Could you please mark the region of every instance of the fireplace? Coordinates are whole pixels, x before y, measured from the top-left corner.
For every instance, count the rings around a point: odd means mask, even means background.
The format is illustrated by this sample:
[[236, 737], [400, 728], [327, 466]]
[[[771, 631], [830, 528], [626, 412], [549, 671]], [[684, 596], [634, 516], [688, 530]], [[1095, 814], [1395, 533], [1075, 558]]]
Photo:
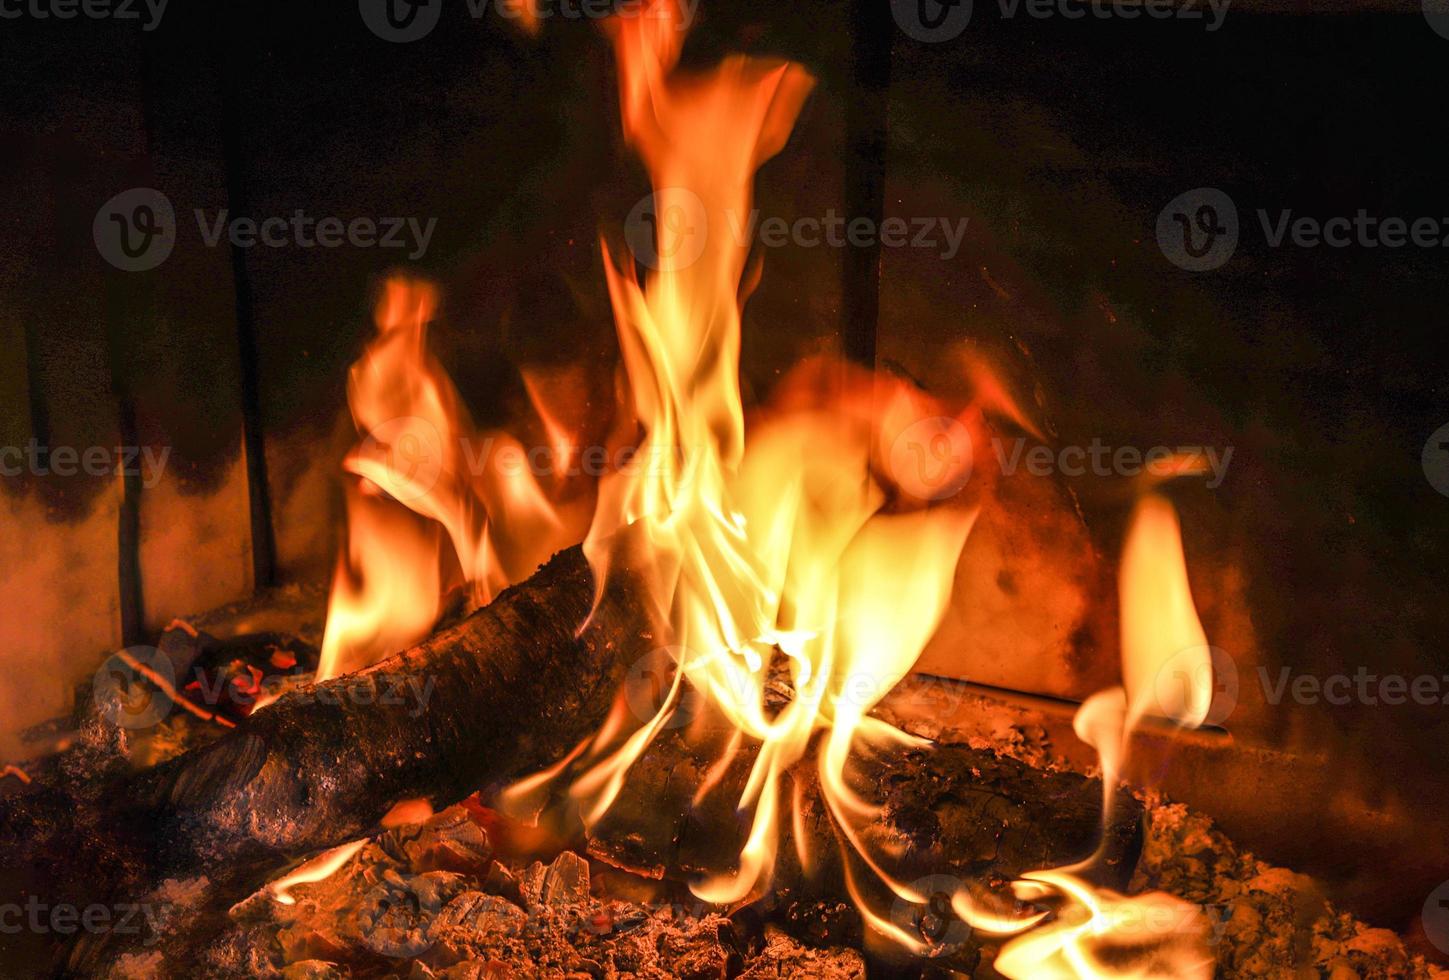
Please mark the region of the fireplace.
[[1438, 977], [1449, 965], [1445, 608], [1439, 583], [1449, 519], [1449, 428], [1436, 326], [1448, 210], [1426, 132], [1442, 114], [1444, 14], [1357, 1], [1306, 14], [1282, 3], [739, 2], [360, 1], [356, 6], [1, 3], [4, 146], [0, 487], [5, 533], [0, 812], [0, 958], [5, 976], [560, 977]]

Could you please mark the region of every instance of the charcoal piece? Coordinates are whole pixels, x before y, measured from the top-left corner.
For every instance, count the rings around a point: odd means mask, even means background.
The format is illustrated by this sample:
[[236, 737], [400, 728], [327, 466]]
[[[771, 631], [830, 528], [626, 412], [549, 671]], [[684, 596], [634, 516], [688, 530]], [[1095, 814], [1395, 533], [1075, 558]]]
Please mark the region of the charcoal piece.
[[468, 816], [467, 811], [460, 807], [453, 807], [434, 816], [417, 828], [416, 834], [402, 842], [401, 849], [412, 869], [416, 872], [440, 870], [468, 873], [483, 873], [492, 862], [493, 848], [486, 832]]
[[517, 936], [528, 926], [528, 915], [523, 909], [501, 897], [471, 890], [462, 893], [453, 898], [437, 917], [435, 929], [440, 935], [449, 930], [460, 931], [467, 938], [476, 938], [483, 941], [492, 941], [502, 937]]

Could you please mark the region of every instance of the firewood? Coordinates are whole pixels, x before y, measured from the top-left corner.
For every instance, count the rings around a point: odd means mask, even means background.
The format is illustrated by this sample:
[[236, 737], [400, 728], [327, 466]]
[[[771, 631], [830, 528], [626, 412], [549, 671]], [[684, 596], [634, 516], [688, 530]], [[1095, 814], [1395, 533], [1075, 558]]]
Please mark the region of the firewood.
[[[863, 827], [860, 838], [870, 852], [886, 856], [890, 874], [928, 895], [948, 894], [959, 884], [978, 898], [1010, 908], [1009, 880], [1027, 870], [1069, 866], [1100, 852], [1087, 878], [1100, 885], [1124, 891], [1136, 867], [1142, 844], [1142, 805], [1124, 789], [1115, 794], [1110, 818], [1103, 833], [1101, 781], [1069, 772], [1043, 771], [988, 751], [964, 745], [934, 745], [926, 747], [894, 747], [862, 754], [847, 774], [850, 785], [865, 799], [881, 806], [880, 817]], [[743, 746], [720, 782], [701, 800], [694, 800], [702, 779], [715, 762], [718, 740], [690, 740], [678, 731], [663, 734], [631, 770], [622, 791], [607, 814], [589, 830], [587, 849], [596, 859], [648, 877], [688, 880], [734, 868], [750, 828], [736, 810], [755, 752]], [[954, 944], [953, 954], [973, 956], [976, 943], [947, 921], [931, 921], [932, 910], [896, 901], [844, 847], [820, 794], [818, 771], [809, 757], [790, 771], [784, 794], [800, 801], [800, 821], [782, 815], [777, 867], [764, 902], [779, 910], [845, 897], [844, 862], [854, 861], [854, 877], [882, 913], [929, 947]], [[802, 831], [809, 868], [802, 867], [795, 829]]]
[[167, 879], [207, 878], [210, 905], [222, 907], [245, 896], [294, 859], [377, 833], [387, 812], [401, 801], [424, 797], [438, 809], [542, 767], [562, 756], [601, 724], [629, 665], [657, 642], [638, 592], [624, 580], [612, 586], [592, 615], [594, 581], [579, 547], [558, 554], [534, 575], [458, 625], [363, 671], [289, 693], [207, 746], [137, 775], [106, 774], [106, 783], [73, 794], [55, 786], [0, 801], [0, 882], [6, 895], [39, 895], [52, 904], [113, 903], [151, 894]]
[[[863, 828], [863, 840], [877, 852], [893, 854], [897, 878], [938, 874], [982, 879], [1071, 864], [1091, 856], [1103, 838], [1101, 782], [1075, 773], [1039, 770], [989, 751], [955, 743], [918, 747], [895, 747], [862, 754], [847, 776], [862, 797], [881, 806], [881, 817]], [[716, 762], [711, 749], [671, 732], [661, 735], [629, 773], [618, 799], [587, 835], [590, 855], [645, 877], [690, 878], [729, 869], [743, 846], [750, 826], [735, 813], [755, 751], [743, 746], [722, 780], [699, 802], [693, 800], [707, 770]], [[776, 889], [807, 898], [836, 898], [844, 893], [840, 851], [831, 818], [819, 792], [819, 773], [810, 758], [790, 770], [784, 795], [799, 787], [805, 850], [814, 871], [801, 871], [791, 819], [783, 816]], [[1097, 880], [1122, 890], [1133, 873], [1141, 847], [1141, 805], [1125, 790], [1116, 794]]]
[[[631, 583], [614, 584], [593, 612], [594, 582], [579, 548], [560, 553], [532, 577], [463, 622], [367, 670], [290, 693], [201, 749], [139, 774], [108, 775], [104, 790], [72, 795], [54, 787], [0, 801], [0, 864], [7, 889], [80, 904], [140, 900], [172, 881], [206, 879], [205, 913], [212, 916], [249, 894], [295, 859], [379, 832], [384, 815], [401, 801], [424, 797], [438, 810], [482, 789], [486, 793], [558, 759], [601, 725], [629, 666], [661, 642], [642, 594]], [[1082, 856], [1095, 832], [1097, 783], [1061, 774], [1042, 774], [984, 752], [955, 748], [862, 760], [863, 778], [887, 791], [889, 819], [879, 829], [921, 869], [944, 867], [1005, 875]], [[648, 864], [659, 873], [727, 867], [738, 848], [738, 820], [725, 793], [711, 794], [709, 807], [691, 808], [688, 803], [708, 762], [683, 756], [677, 736], [660, 741], [636, 769], [637, 785], [592, 837], [591, 849], [621, 863]], [[676, 822], [662, 837], [668, 847], [605, 835], [604, 827], [622, 825], [641, 805]], [[819, 808], [807, 813], [811, 848], [825, 861], [822, 891], [840, 896], [836, 843]], [[71, 953], [70, 969], [87, 973], [126, 942], [92, 935]], [[1114, 833], [1126, 874], [1130, 874], [1134, 811], [1125, 808]], [[427, 701], [384, 696], [399, 681], [430, 683]], [[782, 846], [782, 880], [790, 881], [793, 847]], [[745, 751], [725, 785], [742, 779]], [[187, 930], [197, 939], [205, 932], [193, 923]]]

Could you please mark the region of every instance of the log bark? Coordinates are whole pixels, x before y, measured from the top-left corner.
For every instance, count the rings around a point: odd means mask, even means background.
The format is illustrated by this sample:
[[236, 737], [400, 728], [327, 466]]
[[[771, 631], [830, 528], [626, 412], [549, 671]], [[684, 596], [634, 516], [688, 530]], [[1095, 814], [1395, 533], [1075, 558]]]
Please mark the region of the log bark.
[[[1026, 870], [1067, 866], [1088, 858], [1104, 844], [1095, 880], [1122, 890], [1134, 871], [1141, 846], [1141, 804], [1127, 792], [1118, 790], [1104, 833], [1102, 783], [1075, 773], [1039, 770], [996, 753], [959, 744], [940, 744], [923, 747], [893, 747], [859, 755], [846, 776], [861, 798], [881, 806], [880, 818], [861, 828], [862, 839], [874, 853], [892, 855], [891, 869], [900, 878], [946, 873], [968, 879], [1011, 878]], [[693, 798], [716, 757], [712, 746], [690, 741], [676, 732], [661, 735], [633, 768], [610, 811], [588, 831], [588, 849], [595, 858], [648, 877], [687, 879], [732, 868], [751, 826], [736, 811], [756, 752], [744, 746], [716, 787], [697, 803]], [[775, 888], [813, 899], [844, 895], [842, 857], [833, 821], [820, 795], [818, 770], [810, 756], [789, 771], [783, 795], [787, 801], [798, 786], [808, 872], [802, 868], [788, 811], [779, 820], [782, 835]]]
[[[166, 880], [208, 879], [204, 915], [216, 916], [297, 858], [379, 832], [382, 817], [400, 801], [424, 797], [439, 809], [554, 762], [601, 725], [629, 666], [661, 642], [642, 595], [629, 583], [613, 587], [590, 617], [594, 582], [579, 548], [560, 553], [529, 579], [462, 623], [367, 670], [286, 695], [216, 742], [142, 774], [116, 775], [83, 798], [54, 789], [0, 801], [0, 865], [7, 891], [82, 905], [146, 901]], [[1004, 880], [1026, 869], [1066, 864], [1089, 853], [1098, 836], [1100, 783], [1069, 774], [1040, 772], [989, 753], [953, 746], [866, 757], [853, 775], [869, 799], [886, 795], [884, 818], [870, 832], [871, 841], [894, 855], [897, 875], [940, 873]], [[743, 750], [717, 790], [696, 807], [690, 800], [715, 757], [673, 733], [657, 742], [632, 773], [624, 796], [591, 837], [595, 855], [650, 874], [684, 876], [731, 867], [745, 830], [733, 807], [752, 753]], [[779, 887], [802, 896], [842, 897], [840, 852], [807, 768], [792, 773], [804, 789], [807, 850], [819, 859], [812, 875], [803, 873], [788, 837], [781, 845]], [[1125, 801], [1109, 833], [1112, 875], [1124, 884], [1136, 861], [1138, 808]], [[65, 970], [82, 976], [135, 942], [88, 936], [72, 950]], [[194, 943], [208, 931], [194, 922], [173, 929]]]
[[[1011, 908], [1010, 881], [1025, 871], [1069, 866], [1098, 854], [1086, 878], [1100, 885], [1125, 891], [1142, 848], [1142, 806], [1129, 792], [1118, 790], [1104, 828], [1102, 782], [1069, 772], [1039, 770], [993, 752], [955, 743], [920, 748], [894, 747], [861, 755], [847, 772], [847, 781], [864, 800], [881, 805], [879, 817], [858, 830], [865, 847], [898, 879], [932, 895], [949, 894], [957, 884], [1000, 909]], [[700, 801], [693, 797], [715, 759], [718, 739], [692, 740], [677, 731], [661, 736], [633, 768], [609, 814], [589, 829], [587, 849], [593, 857], [641, 875], [685, 881], [735, 868], [750, 827], [736, 809], [756, 752], [743, 747], [715, 788]], [[773, 909], [841, 900], [845, 895], [845, 861], [853, 861], [854, 878], [873, 906], [930, 947], [945, 934], [953, 939], [950, 956], [973, 958], [977, 943], [909, 904], [897, 903], [843, 844], [819, 791], [819, 773], [809, 756], [789, 772], [783, 798], [788, 801], [798, 789], [802, 818], [796, 823], [784, 809], [779, 820], [780, 844], [775, 874], [762, 901]], [[806, 863], [798, 856], [797, 830], [803, 839]]]
[[243, 897], [297, 857], [377, 833], [383, 816], [400, 801], [424, 797], [438, 809], [556, 761], [602, 723], [628, 666], [655, 643], [642, 597], [628, 582], [613, 586], [590, 618], [594, 580], [578, 547], [560, 553], [530, 578], [453, 628], [364, 671], [289, 693], [210, 745], [138, 775], [116, 775], [72, 793], [53, 788], [0, 801], [0, 880], [7, 896], [39, 896], [50, 905], [140, 902], [167, 879], [208, 878], [208, 905], [219, 908]]

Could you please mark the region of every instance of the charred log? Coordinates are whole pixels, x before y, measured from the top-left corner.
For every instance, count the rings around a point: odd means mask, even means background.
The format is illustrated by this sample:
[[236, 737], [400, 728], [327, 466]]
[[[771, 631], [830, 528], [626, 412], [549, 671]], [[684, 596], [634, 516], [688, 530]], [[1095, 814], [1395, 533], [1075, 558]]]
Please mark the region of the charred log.
[[[889, 872], [931, 895], [962, 885], [979, 900], [1010, 908], [1009, 881], [1025, 871], [1071, 865], [1098, 854], [1088, 877], [1097, 884], [1125, 891], [1142, 847], [1142, 806], [1127, 791], [1117, 792], [1104, 832], [1102, 782], [1073, 773], [1038, 770], [1012, 759], [962, 745], [935, 745], [923, 748], [897, 747], [861, 756], [846, 777], [862, 798], [881, 805], [880, 817], [861, 829], [861, 841], [872, 854], [889, 855]], [[697, 802], [694, 796], [715, 759], [713, 748], [672, 732], [657, 740], [633, 768], [618, 800], [588, 834], [588, 853], [612, 865], [650, 877], [688, 880], [734, 868], [750, 827], [736, 810], [755, 752], [742, 748], [717, 786]], [[845, 896], [845, 862], [854, 861], [854, 879], [869, 894], [872, 877], [843, 844], [819, 791], [819, 770], [807, 762], [792, 768], [786, 794], [799, 802], [801, 819], [781, 818], [778, 863], [765, 903], [788, 916], [792, 908], [812, 909]], [[931, 909], [902, 906], [886, 889], [876, 888], [875, 906], [929, 946], [951, 930], [947, 914], [931, 922]], [[974, 942], [959, 941], [953, 954], [974, 954]], [[805, 922], [807, 934], [819, 923]]]
[[[1027, 870], [1071, 865], [1092, 855], [1103, 840], [1101, 781], [1068, 772], [1037, 770], [1018, 761], [964, 745], [946, 744], [920, 748], [900, 747], [863, 755], [847, 776], [864, 799], [881, 805], [881, 817], [863, 829], [863, 839], [875, 852], [896, 855], [895, 870], [903, 878], [941, 873], [972, 879], [1010, 877]], [[735, 863], [750, 828], [736, 811], [755, 752], [743, 747], [720, 783], [698, 802], [693, 799], [714, 759], [680, 735], [661, 736], [631, 770], [622, 792], [605, 817], [590, 829], [589, 853], [618, 867], [650, 877], [691, 878], [727, 869]], [[844, 893], [840, 850], [832, 819], [820, 797], [818, 769], [806, 762], [791, 769], [787, 796], [798, 788], [804, 841], [796, 842], [791, 820], [781, 819], [782, 838], [776, 887], [810, 898], [836, 897]], [[1123, 889], [1134, 870], [1141, 844], [1141, 805], [1126, 791], [1118, 791], [1107, 828], [1097, 882]], [[801, 844], [813, 871], [805, 874], [798, 855]]]
[[[0, 859], [8, 892], [80, 904], [138, 902], [204, 879], [204, 894], [188, 922], [171, 927], [194, 945], [226, 909], [298, 858], [379, 832], [384, 816], [399, 802], [424, 797], [438, 809], [552, 763], [600, 726], [629, 666], [658, 642], [641, 595], [629, 584], [614, 586], [591, 616], [594, 581], [578, 548], [558, 554], [533, 577], [460, 624], [367, 670], [290, 693], [203, 748], [141, 774], [107, 774], [103, 791], [71, 794], [52, 788], [0, 801]], [[951, 745], [934, 751], [906, 750], [862, 759], [853, 776], [868, 798], [885, 798], [884, 817], [869, 835], [896, 858], [898, 875], [942, 873], [1002, 882], [1024, 869], [1064, 864], [1090, 853], [1099, 830], [1101, 784], [1072, 775], [1040, 772], [986, 752]], [[695, 807], [690, 801], [716, 757], [673, 734], [654, 745], [632, 774], [626, 795], [594, 833], [588, 847], [598, 857], [654, 875], [683, 877], [732, 866], [745, 832], [734, 806], [752, 754], [742, 750], [718, 787]], [[792, 841], [781, 843], [777, 894], [806, 901], [843, 896], [841, 853], [808, 768], [793, 773], [805, 802], [803, 845], [816, 858], [814, 874], [803, 873]], [[1122, 885], [1136, 860], [1138, 809], [1124, 800], [1109, 832], [1109, 875]], [[105, 935], [76, 945], [68, 969], [86, 973], [134, 942]]]
[[116, 775], [74, 794], [51, 788], [0, 801], [0, 859], [6, 893], [82, 905], [140, 900], [168, 879], [207, 878], [213, 907], [238, 900], [296, 858], [376, 833], [382, 819], [398, 802], [423, 797], [439, 808], [538, 768], [558, 758], [601, 724], [628, 665], [651, 646], [651, 633], [640, 597], [627, 585], [613, 586], [590, 618], [594, 583], [580, 548], [560, 553], [533, 576], [457, 626], [366, 670], [290, 693], [206, 747], [138, 775]]

